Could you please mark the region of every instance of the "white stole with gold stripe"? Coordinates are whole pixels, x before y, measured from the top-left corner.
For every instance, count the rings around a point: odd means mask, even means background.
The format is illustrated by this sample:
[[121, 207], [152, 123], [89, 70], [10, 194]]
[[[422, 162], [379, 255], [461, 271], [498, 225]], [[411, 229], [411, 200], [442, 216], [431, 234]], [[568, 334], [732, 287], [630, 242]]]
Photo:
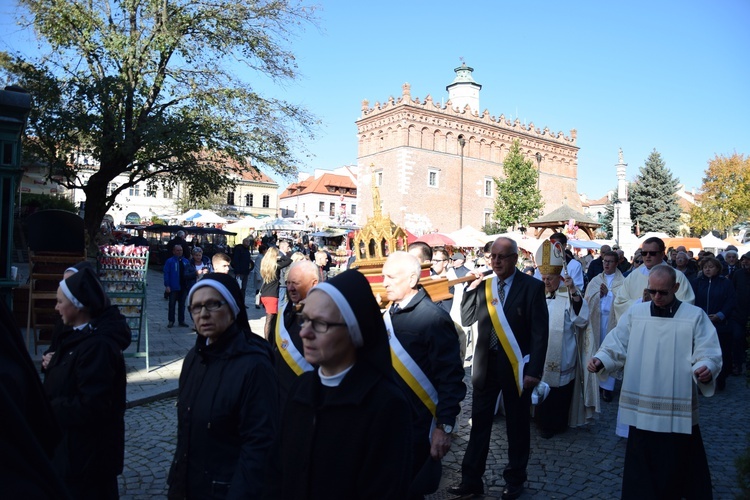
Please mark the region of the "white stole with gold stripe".
[[486, 300], [488, 312], [499, 342], [511, 364], [516, 382], [519, 395], [523, 392], [523, 377], [524, 365], [529, 359], [528, 355], [524, 357], [511, 328], [504, 314], [503, 306], [500, 302], [497, 286], [498, 284], [498, 278], [496, 274], [492, 278], [485, 281], [485, 297], [492, 300]]
[[276, 334], [276, 345], [282, 357], [287, 364], [294, 372], [298, 376], [305, 372], [313, 371], [314, 367], [306, 361], [303, 355], [298, 351], [291, 338], [284, 324], [283, 314], [277, 315]]
[[438, 402], [438, 393], [427, 376], [399, 342], [394, 330], [389, 311], [386, 310], [383, 317], [388, 334], [392, 357], [393, 366], [397, 373], [425, 405], [433, 416], [436, 417], [436, 410]]

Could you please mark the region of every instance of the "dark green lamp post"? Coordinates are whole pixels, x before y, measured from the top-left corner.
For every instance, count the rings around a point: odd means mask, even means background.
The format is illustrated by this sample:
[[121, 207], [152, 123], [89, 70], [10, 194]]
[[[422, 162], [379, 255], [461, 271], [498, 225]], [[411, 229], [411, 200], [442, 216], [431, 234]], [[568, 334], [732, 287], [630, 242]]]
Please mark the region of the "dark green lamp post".
[[17, 287], [19, 283], [11, 277], [12, 244], [15, 204], [16, 195], [23, 172], [21, 168], [21, 139], [31, 107], [31, 96], [23, 89], [14, 86], [10, 86], [0, 91], [0, 299], [6, 301], [9, 307], [12, 306], [12, 288]]

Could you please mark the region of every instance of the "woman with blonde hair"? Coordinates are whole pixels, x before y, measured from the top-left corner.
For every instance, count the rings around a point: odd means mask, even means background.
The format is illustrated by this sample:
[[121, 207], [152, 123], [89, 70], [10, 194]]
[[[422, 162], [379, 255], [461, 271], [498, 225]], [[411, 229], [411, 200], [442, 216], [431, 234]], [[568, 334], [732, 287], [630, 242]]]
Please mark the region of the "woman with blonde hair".
[[270, 342], [271, 340], [272, 326], [278, 312], [279, 290], [281, 270], [291, 264], [292, 260], [284, 254], [279, 251], [277, 247], [269, 247], [264, 256], [261, 262], [260, 274], [263, 282], [260, 293], [260, 301], [266, 311], [266, 322], [264, 328], [264, 332], [265, 338]]

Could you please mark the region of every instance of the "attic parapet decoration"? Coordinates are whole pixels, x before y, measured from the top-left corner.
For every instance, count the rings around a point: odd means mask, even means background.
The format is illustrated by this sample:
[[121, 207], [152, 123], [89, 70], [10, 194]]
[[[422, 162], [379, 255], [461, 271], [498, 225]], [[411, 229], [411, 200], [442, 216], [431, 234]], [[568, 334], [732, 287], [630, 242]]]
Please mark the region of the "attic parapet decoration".
[[418, 97], [412, 99], [410, 93], [410, 83], [404, 83], [402, 87], [402, 96], [396, 99], [391, 95], [385, 103], [376, 102], [371, 108], [368, 100], [363, 100], [361, 108], [362, 114], [361, 119], [375, 116], [381, 113], [392, 111], [399, 107], [406, 106], [418, 108], [428, 112], [438, 112], [459, 118], [478, 120], [485, 123], [508, 131], [526, 134], [546, 140], [575, 145], [577, 138], [577, 129], [571, 129], [569, 138], [561, 131], [556, 133], [551, 131], [546, 126], [542, 129], [535, 127], [533, 123], [527, 124], [522, 123], [518, 118], [512, 121], [502, 114], [498, 117], [492, 116], [486, 108], [480, 115], [476, 112], [471, 112], [468, 107], [463, 110], [454, 109], [449, 99], [446, 103], [434, 102], [429, 93], [422, 103]]
[[373, 204], [373, 216], [368, 218], [367, 222], [358, 233], [354, 240], [354, 249], [356, 253], [356, 265], [362, 267], [372, 264], [382, 266], [390, 252], [398, 250], [406, 250], [407, 244], [407, 236], [404, 230], [391, 221], [387, 215], [383, 215], [379, 190], [374, 173], [371, 180]]

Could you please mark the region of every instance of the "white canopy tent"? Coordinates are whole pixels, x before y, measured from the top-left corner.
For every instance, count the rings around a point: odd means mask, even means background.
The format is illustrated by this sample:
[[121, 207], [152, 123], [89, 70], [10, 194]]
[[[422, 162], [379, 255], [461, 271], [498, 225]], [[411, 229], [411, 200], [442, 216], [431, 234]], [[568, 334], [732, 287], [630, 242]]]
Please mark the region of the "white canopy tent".
[[509, 232], [507, 233], [503, 233], [492, 235], [488, 235], [488, 241], [493, 241], [499, 237], [506, 237], [512, 239], [517, 243], [518, 247], [534, 255], [543, 242], [545, 240], [525, 236], [520, 233]]
[[186, 212], [182, 214], [172, 217], [175, 219], [179, 221], [193, 220], [191, 218], [197, 216], [195, 215], [200, 213], [200, 210], [196, 209], [191, 209]]
[[711, 233], [708, 234], [700, 238], [701, 243], [704, 249], [712, 249], [716, 251], [714, 252], [719, 252], [725, 249], [729, 245], [719, 238], [715, 236]]
[[214, 224], [224, 224], [228, 221], [214, 212], [209, 210], [199, 210], [199, 212], [186, 220], [189, 220], [195, 223]]
[[259, 219], [248, 216], [232, 224], [228, 224], [223, 228], [227, 231], [237, 233], [234, 241], [239, 242], [250, 235], [251, 232], [260, 226], [263, 219]]
[[286, 219], [280, 218], [276, 218], [265, 222], [260, 225], [259, 229], [266, 230], [279, 230], [300, 231], [305, 230], [305, 227], [302, 225], [294, 223]]
[[587, 240], [574, 240], [570, 239], [572, 240], [568, 240], [568, 245], [574, 248], [587, 249], [599, 249], [603, 246], [595, 241]]
[[465, 226], [462, 228], [447, 235], [455, 241], [457, 247], [483, 247], [487, 240], [487, 234], [470, 226]]

